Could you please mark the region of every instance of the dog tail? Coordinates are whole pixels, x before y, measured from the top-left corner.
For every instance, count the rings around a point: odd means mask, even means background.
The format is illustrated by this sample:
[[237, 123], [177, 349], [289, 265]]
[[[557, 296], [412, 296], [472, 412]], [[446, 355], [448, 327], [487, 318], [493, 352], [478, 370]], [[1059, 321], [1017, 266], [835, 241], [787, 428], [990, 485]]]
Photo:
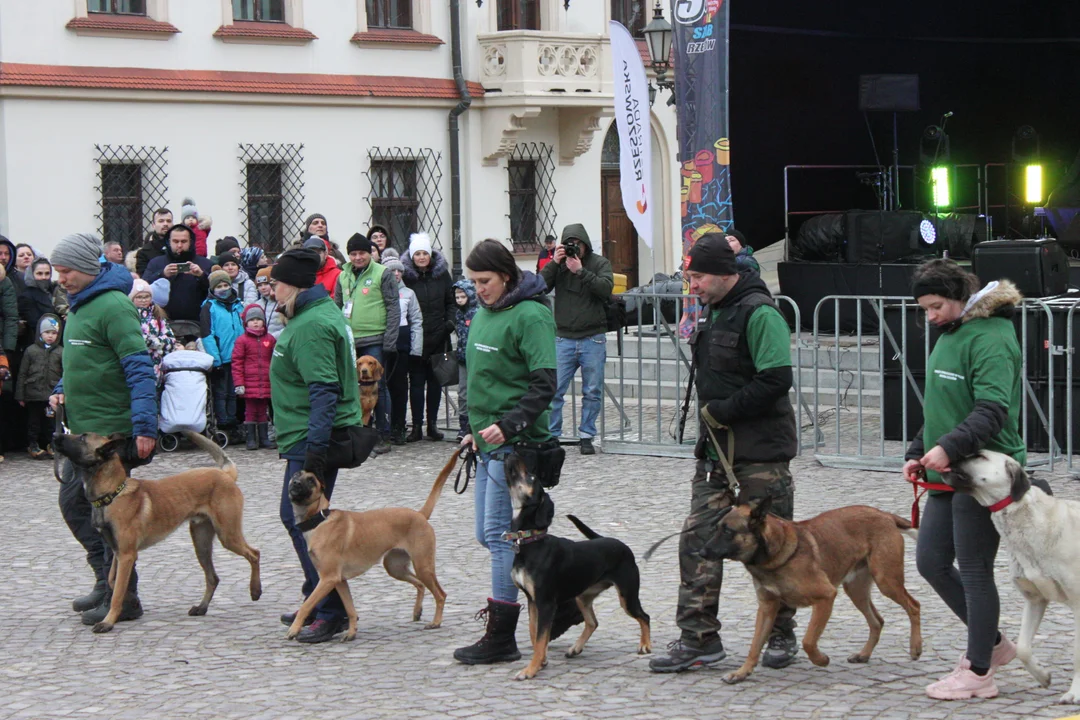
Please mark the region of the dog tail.
[[589, 539], [595, 539], [603, 537], [594, 531], [573, 515], [567, 515], [567, 517], [584, 536]]
[[891, 515], [898, 529], [905, 535], [913, 540], [917, 540], [918, 535], [918, 531], [909, 520], [896, 515]]
[[437, 501], [446, 482], [449, 476], [455, 467], [460, 455], [460, 449], [455, 447], [455, 451], [438, 476], [424, 505], [419, 511], [426, 519], [430, 519]]
[[184, 434], [195, 446], [209, 454], [221, 470], [230, 476], [235, 481], [238, 476], [237, 468], [221, 447], [203, 435], [189, 431], [184, 431]]

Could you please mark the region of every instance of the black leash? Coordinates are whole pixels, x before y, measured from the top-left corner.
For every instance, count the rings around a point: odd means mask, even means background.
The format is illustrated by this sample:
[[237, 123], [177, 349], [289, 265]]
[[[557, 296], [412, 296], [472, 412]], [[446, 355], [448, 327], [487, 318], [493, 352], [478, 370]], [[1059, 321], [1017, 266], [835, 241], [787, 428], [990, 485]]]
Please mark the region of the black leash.
[[689, 407], [691, 402], [694, 385], [696, 370], [696, 353], [692, 353], [692, 358], [689, 373], [686, 393], [679, 417], [678, 432], [677, 442], [681, 445], [683, 442], [685, 426], [688, 418]]
[[[63, 403], [58, 403], [54, 410], [55, 430], [55, 434], [69, 434], [70, 431], [65, 422], [65, 409]], [[61, 476], [60, 467], [62, 460], [60, 453], [58, 452], [54, 442], [53, 447], [53, 462], [54, 476], [57, 481], [62, 483], [63, 481]]]
[[[464, 462], [459, 466], [454, 485], [454, 490], [456, 494], [464, 494], [468, 487], [470, 480], [475, 477], [478, 460], [477, 453], [469, 446], [463, 448], [459, 451], [464, 458]], [[461, 485], [462, 474], [463, 470], [465, 475], [465, 483]]]

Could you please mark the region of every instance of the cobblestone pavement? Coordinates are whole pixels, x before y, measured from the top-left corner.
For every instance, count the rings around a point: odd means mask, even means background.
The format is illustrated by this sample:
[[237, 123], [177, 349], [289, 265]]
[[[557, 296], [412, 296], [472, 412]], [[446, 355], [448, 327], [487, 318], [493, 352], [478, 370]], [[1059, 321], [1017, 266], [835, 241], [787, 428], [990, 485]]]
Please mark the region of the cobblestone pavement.
[[[821, 647], [837, 661], [825, 669], [812, 666], [802, 653], [795, 664], [782, 672], [760, 668], [746, 683], [730, 688], [720, 678], [744, 659], [756, 612], [752, 588], [744, 568], [730, 565], [722, 599], [723, 636], [730, 657], [713, 667], [676, 675], [648, 673], [648, 658], [635, 655], [637, 625], [623, 614], [612, 591], [597, 600], [600, 628], [579, 658], [563, 658], [574, 632], [553, 643], [549, 664], [534, 681], [514, 682], [512, 676], [525, 663], [467, 668], [451, 660], [452, 649], [475, 641], [483, 630], [473, 617], [490, 592], [487, 554], [472, 538], [472, 497], [444, 493], [432, 519], [438, 535], [438, 577], [449, 595], [442, 629], [427, 631], [409, 620], [413, 591], [377, 569], [351, 583], [361, 623], [355, 642], [304, 646], [286, 640], [277, 614], [297, 608], [301, 571], [277, 515], [283, 463], [268, 451], [229, 450], [241, 469], [247, 538], [262, 550], [264, 594], [257, 604], [247, 598], [247, 563], [218, 547], [216, 563], [222, 581], [206, 617], [187, 617], [187, 608], [201, 595], [203, 580], [185, 530], [142, 554], [139, 563], [145, 617], [101, 636], [93, 635], [70, 609], [70, 600], [90, 588], [91, 578], [82, 553], [59, 516], [50, 464], [11, 456], [0, 466], [3, 562], [0, 679], [0, 717], [37, 718], [98, 717], [121, 718], [449, 717], [730, 718], [1056, 718], [1080, 712], [1080, 708], [1054, 705], [1071, 680], [1072, 619], [1062, 606], [1051, 606], [1039, 636], [1038, 654], [1054, 671], [1052, 687], [1044, 691], [1016, 662], [999, 673], [1000, 696], [996, 700], [946, 703], [927, 700], [922, 687], [952, 669], [963, 648], [963, 628], [916, 573], [912, 543], [907, 548], [907, 586], [922, 603], [925, 654], [915, 663], [906, 656], [908, 624], [899, 607], [879, 596], [876, 603], [887, 620], [882, 641], [869, 665], [849, 665], [841, 660], [864, 641], [867, 626], [846, 597], [839, 597]], [[678, 529], [688, 508], [690, 461], [606, 455], [584, 458], [571, 452], [556, 498], [559, 515], [552, 531], [572, 538], [576, 533], [564, 515], [572, 511], [598, 531], [625, 540], [639, 556], [655, 540]], [[395, 450], [341, 476], [333, 502], [338, 508], [419, 507], [451, 446], [424, 442]], [[865, 503], [907, 515], [911, 491], [896, 475], [827, 470], [806, 456], [794, 462], [797, 518], [845, 504]], [[643, 568], [642, 602], [652, 617], [656, 652], [676, 637], [677, 543], [671, 540]], [[1022, 601], [1008, 580], [1003, 550], [999, 562], [1003, 631], [1016, 636]], [[154, 479], [209, 460], [190, 451], [161, 455], [142, 475]], [[1060, 473], [1053, 481], [1060, 496], [1080, 498], [1080, 484]], [[518, 630], [519, 645], [528, 654], [528, 631], [523, 621]], [[425, 621], [434, 608], [427, 597]]]

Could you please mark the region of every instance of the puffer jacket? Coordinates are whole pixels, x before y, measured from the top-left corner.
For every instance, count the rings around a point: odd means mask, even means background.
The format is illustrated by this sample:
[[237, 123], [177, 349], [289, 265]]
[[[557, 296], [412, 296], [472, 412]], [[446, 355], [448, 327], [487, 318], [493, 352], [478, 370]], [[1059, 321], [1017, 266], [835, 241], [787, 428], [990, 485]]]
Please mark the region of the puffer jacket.
[[237, 340], [244, 332], [241, 318], [242, 304], [236, 297], [235, 290], [224, 301], [212, 295], [204, 301], [200, 311], [201, 336], [204, 350], [214, 358], [214, 369], [232, 361], [234, 346]]
[[18, 298], [19, 317], [26, 323], [23, 342], [28, 346], [33, 344], [32, 329], [37, 328], [40, 318], [46, 314], [57, 314], [53, 304], [53, 298], [58, 284], [48, 280], [44, 288], [34, 280], [28, 268], [25, 288]]
[[442, 352], [450, 335], [455, 329], [454, 316], [457, 308], [454, 301], [453, 282], [449, 274], [447, 261], [441, 253], [433, 250], [427, 270], [419, 271], [412, 262], [411, 256], [400, 258], [404, 267], [403, 278], [404, 284], [415, 292], [423, 317], [423, 357], [427, 358], [437, 352]]
[[541, 274], [549, 291], [555, 289], [554, 316], [559, 337], [574, 339], [590, 337], [607, 331], [607, 308], [614, 285], [613, 272], [609, 261], [594, 252], [586, 230], [580, 223], [566, 226], [562, 234], [562, 244], [566, 244], [567, 240], [576, 239], [587, 249], [581, 258], [582, 269], [576, 274], [569, 270], [565, 259], [559, 263], [552, 261], [542, 269]]
[[254, 280], [241, 268], [237, 275], [231, 282], [233, 288], [242, 304], [243, 307], [256, 302], [259, 298], [259, 294]]
[[15, 394], [15, 401], [47, 402], [62, 375], [62, 347], [59, 342], [47, 347], [39, 338], [34, 344], [26, 349], [22, 359]]
[[15, 352], [18, 341], [18, 327], [19, 319], [18, 291], [11, 278], [7, 276], [6, 268], [0, 265], [0, 346], [7, 352]]
[[276, 341], [272, 334], [265, 330], [260, 336], [247, 330], [237, 339], [233, 348], [232, 361], [232, 373], [234, 385], [244, 387], [245, 391], [243, 397], [259, 399], [271, 397], [270, 374], [270, 365]]
[[456, 356], [459, 363], [464, 366], [466, 361], [465, 357], [469, 328], [478, 308], [477, 298], [474, 283], [466, 278], [454, 283], [453, 288], [462, 290], [468, 297], [468, 302], [465, 308], [457, 307], [455, 319], [457, 339]]
[[265, 298], [260, 294], [254, 303], [262, 309], [266, 318], [266, 326], [270, 335], [277, 339], [283, 331], [285, 326], [284, 317], [281, 313], [277, 312], [279, 306], [276, 300]]
[[137, 308], [143, 337], [155, 369], [155, 374], [160, 378], [161, 370], [161, 364], [163, 357], [177, 349], [177, 343], [171, 328], [166, 320], [156, 317], [155, 308], [152, 306], [145, 309]]

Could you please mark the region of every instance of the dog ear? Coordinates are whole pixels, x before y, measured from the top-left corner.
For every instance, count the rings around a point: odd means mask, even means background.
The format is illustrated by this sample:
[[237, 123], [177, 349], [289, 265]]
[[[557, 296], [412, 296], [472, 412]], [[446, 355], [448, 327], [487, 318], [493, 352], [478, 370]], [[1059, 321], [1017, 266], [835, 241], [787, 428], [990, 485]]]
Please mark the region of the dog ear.
[[536, 524], [539, 529], [545, 529], [549, 527], [554, 517], [555, 511], [554, 503], [545, 491], [535, 515], [535, 520]]
[[107, 442], [97, 448], [96, 453], [101, 459], [107, 459], [117, 452], [127, 442], [128, 437], [122, 433], [114, 433], [109, 436]]
[[761, 498], [756, 498], [749, 501], [747, 506], [750, 508], [749, 523], [752, 526], [763, 524], [766, 516], [771, 509], [772, 503], [772, 497], [767, 495]]
[[373, 371], [372, 373], [373, 379], [377, 381], [382, 379], [384, 375], [384, 368], [382, 364], [377, 360], [373, 360]]
[[1006, 461], [1007, 470], [1011, 483], [1010, 496], [1013, 502], [1018, 502], [1028, 491], [1031, 487], [1031, 483], [1023, 467], [1017, 462], [1011, 458]]

